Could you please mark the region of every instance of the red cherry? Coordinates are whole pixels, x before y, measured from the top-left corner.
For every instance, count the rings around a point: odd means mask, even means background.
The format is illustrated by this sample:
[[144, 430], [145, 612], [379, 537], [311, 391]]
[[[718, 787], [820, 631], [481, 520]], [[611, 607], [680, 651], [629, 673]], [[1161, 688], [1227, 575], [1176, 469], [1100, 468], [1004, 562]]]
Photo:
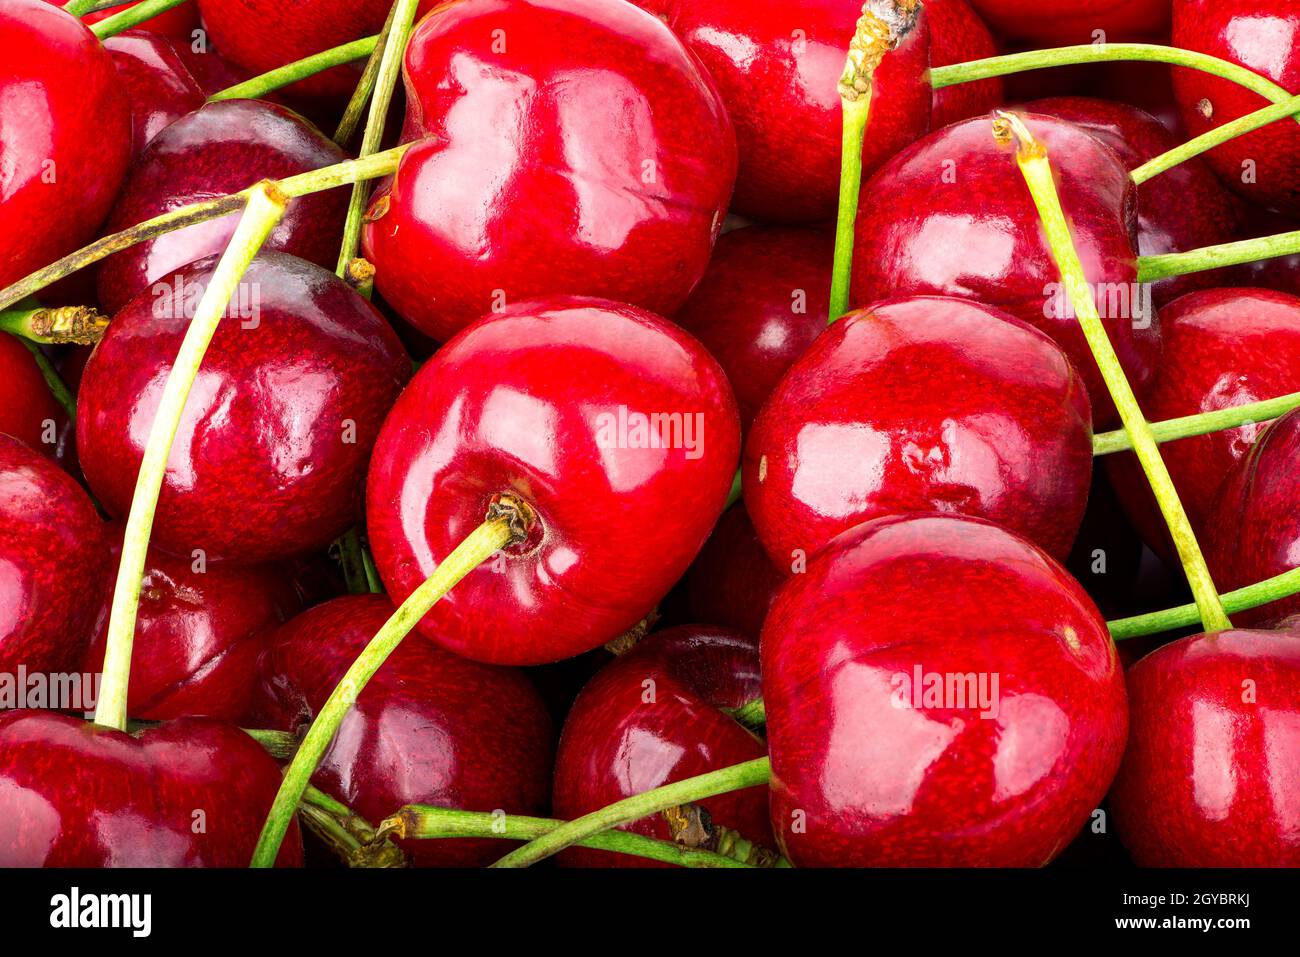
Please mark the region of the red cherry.
[[[1239, 265], [1226, 271], [1229, 278], [1223, 285], [1272, 289], [1300, 296], [1300, 253], [1287, 256], [1279, 256]], [[1293, 220], [1251, 207], [1248, 211], [1241, 238], [1255, 238], [1300, 229], [1300, 225]]]
[[700, 339], [726, 371], [740, 405], [742, 428], [747, 429], [761, 406], [786, 370], [813, 342], [825, 328], [828, 311], [833, 254], [833, 236], [821, 230], [752, 226], [727, 232], [720, 237], [706, 274], [673, 321]]
[[499, 0], [493, 4], [448, 4], [417, 26], [404, 57], [408, 108], [403, 140], [413, 142], [390, 185], [377, 190], [363, 234], [364, 254], [377, 267], [376, 288], [407, 320], [440, 341], [505, 303], [556, 294], [602, 295], [671, 316], [702, 276], [732, 193], [736, 164], [733, 132], [720, 99], [696, 61], [662, 22], [628, 4], [594, 0]]
[[[261, 253], [249, 269], [206, 354], [172, 449], [153, 527], [153, 542], [174, 554], [187, 557], [200, 548], [210, 560], [259, 561], [302, 554], [325, 545], [356, 521], [360, 485], [375, 435], [410, 372], [410, 364], [391, 329], [373, 307], [332, 273], [283, 253]], [[89, 483], [109, 511], [120, 516], [128, 512], [140, 463], [164, 384], [189, 323], [191, 308], [213, 273], [214, 259], [191, 264], [165, 280], [167, 296], [144, 291], [116, 315], [82, 374], [77, 430], [80, 458]]]
[[1295, 784], [1300, 778], [1300, 632], [1234, 630], [1188, 637], [1158, 649], [1127, 672], [1132, 727], [1124, 761], [1109, 797], [1119, 835], [1137, 864], [1148, 867], [1300, 867], [1300, 807]]
[[108, 212], [126, 169], [131, 143], [130, 109], [112, 61], [97, 39], [73, 16], [41, 0], [7, 0], [0, 10], [0, 62], [6, 64], [0, 82], [0, 193], [0, 287], [7, 286], [86, 243]]
[[0, 432], [18, 439], [37, 451], [53, 456], [58, 450], [58, 436], [68, 417], [52, 396], [32, 355], [20, 341], [11, 335], [0, 334]]
[[1081, 379], [1063, 352], [1046, 335], [996, 309], [958, 298], [919, 297], [884, 301], [838, 320], [791, 368], [761, 412], [746, 443], [743, 472], [746, 507], [774, 563], [783, 567], [801, 555], [811, 556], [841, 532], [868, 519], [901, 512], [938, 511], [988, 518], [1034, 541], [1062, 561], [1068, 553], [1085, 511], [1092, 466], [1090, 407]]
[[[1174, 0], [1173, 43], [1178, 47], [1212, 55], [1246, 67], [1287, 89], [1300, 89], [1300, 9], [1294, 3], [1276, 0]], [[1254, 204], [1294, 215], [1300, 215], [1300, 131], [1293, 120], [1276, 122], [1217, 147], [1204, 155], [1227, 187]], [[1182, 120], [1191, 136], [1199, 135], [1268, 105], [1267, 101], [1237, 84], [1213, 77], [1206, 72], [1175, 68], [1173, 78]]]
[[[760, 696], [758, 641], [724, 630], [689, 624], [652, 635], [600, 671], [579, 694], [564, 725], [555, 765], [554, 812], [560, 818], [571, 819], [632, 795], [682, 779], [766, 755], [764, 742], [720, 709], [736, 708]], [[765, 847], [773, 847], [766, 788], [750, 788], [697, 802], [709, 813], [714, 824], [724, 826]], [[656, 866], [644, 859], [598, 851], [572, 850], [562, 855], [560, 862], [575, 866]], [[663, 840], [674, 839], [668, 824], [659, 814], [628, 824], [624, 829]]]
[[394, 600], [405, 599], [482, 520], [491, 502], [505, 493], [525, 503], [536, 516], [529, 539], [468, 575], [421, 620], [420, 630], [439, 644], [468, 658], [498, 663], [537, 664], [575, 655], [617, 637], [644, 617], [685, 571], [723, 509], [739, 454], [738, 415], [724, 373], [698, 342], [669, 322], [642, 310], [601, 300], [561, 298], [512, 307], [472, 325], [423, 365], [390, 414], [376, 444], [367, 485], [367, 524], [376, 564]]
[[10, 436], [0, 435], [0, 568], [0, 673], [14, 674], [21, 665], [31, 672], [71, 672], [80, 666], [109, 576], [109, 552], [104, 525], [86, 494], [69, 475], [47, 458]]
[[[966, 0], [925, 0], [924, 9], [930, 32], [930, 64], [936, 67], [991, 57], [1002, 52], [986, 25]], [[1005, 102], [1005, 83], [1001, 77], [947, 87], [933, 92], [931, 128], [937, 129], [955, 122], [986, 113]]]
[[[262, 101], [236, 100], [212, 103], [170, 124], [154, 138], [132, 169], [106, 226], [109, 231], [123, 229], [190, 202], [242, 189], [260, 177], [275, 179], [342, 162], [347, 156], [317, 130], [289, 109]], [[240, 216], [234, 213], [176, 230], [112, 255], [99, 266], [97, 281], [100, 302], [109, 312], [116, 312], [142, 292], [193, 261], [224, 251]], [[272, 232], [264, 248], [286, 252], [332, 269], [338, 257], [338, 240], [346, 214], [348, 192], [336, 189], [293, 199], [284, 217]]]
[[[415, 637], [399, 647], [361, 693], [313, 778], [317, 785], [375, 824], [407, 803], [535, 815], [543, 812], [548, 802], [552, 753], [552, 724], [541, 697], [520, 671], [470, 662]], [[286, 730], [297, 730], [312, 719], [356, 656], [395, 610], [385, 596], [360, 595], [339, 598], [299, 615], [274, 633], [262, 665], [261, 719]], [[420, 866], [483, 866], [503, 855], [510, 847], [495, 840], [411, 840], [400, 844]]]
[[998, 31], [1008, 36], [1035, 41], [1041, 46], [1055, 46], [1096, 42], [1100, 39], [1114, 41], [1136, 36], [1157, 35], [1169, 25], [1169, 0], [969, 0], [976, 11]]
[[[246, 867], [281, 778], [279, 766], [244, 731], [206, 719], [181, 719], [131, 735], [54, 712], [19, 710], [0, 713], [0, 867]], [[301, 865], [301, 845], [295, 824], [276, 858], [280, 866]]]
[[686, 576], [687, 600], [692, 618], [738, 631], [757, 640], [769, 607], [786, 575], [782, 568], [773, 565], [755, 531], [743, 504], [739, 503], [725, 511]]
[[[184, 2], [140, 23], [135, 29], [182, 42], [188, 46], [194, 42], [196, 33], [200, 27], [198, 11], [194, 3]], [[102, 10], [86, 13], [79, 18], [87, 25], [92, 25], [124, 11], [136, 5], [134, 1]]]
[[[1041, 550], [990, 523], [951, 516], [895, 516], [860, 525], [836, 538], [803, 574], [790, 577], [770, 612], [762, 637], [762, 667], [772, 770], [772, 826], [791, 861], [800, 866], [1041, 866], [1063, 849], [1099, 803], [1122, 757], [1127, 719], [1122, 673], [1104, 621], [1081, 587]], [[950, 693], [934, 695], [936, 675]]]
[[[1011, 149], [996, 143], [989, 118], [976, 118], [941, 129], [899, 154], [863, 185], [853, 262], [852, 301], [859, 306], [892, 296], [926, 294], [963, 296], [996, 306], [1048, 333], [1063, 347], [1086, 382], [1098, 426], [1110, 426], [1118, 419], [1099, 371], [1061, 286], [1031, 196], [1019, 177]], [[1135, 388], [1139, 388], [1153, 376], [1160, 346], [1159, 325], [1136, 280], [1136, 187], [1115, 152], [1075, 125], [1055, 118], [1030, 114], [1025, 117], [1033, 135], [1049, 149], [1064, 207], [1088, 281], [1094, 284], [1098, 307], [1113, 343]]]
[[[838, 195], [842, 122], [838, 83], [862, 4], [830, 0], [678, 0], [667, 16], [668, 22], [706, 66], [717, 85], [735, 126], [740, 160], [733, 211], [768, 222], [807, 223], [833, 219]], [[931, 91], [925, 75], [929, 65], [929, 37], [924, 16], [896, 14], [917, 21], [881, 63], [875, 75], [869, 134], [864, 145], [863, 167], [868, 173], [928, 130]], [[874, 12], [892, 16], [893, 2], [876, 2]]]

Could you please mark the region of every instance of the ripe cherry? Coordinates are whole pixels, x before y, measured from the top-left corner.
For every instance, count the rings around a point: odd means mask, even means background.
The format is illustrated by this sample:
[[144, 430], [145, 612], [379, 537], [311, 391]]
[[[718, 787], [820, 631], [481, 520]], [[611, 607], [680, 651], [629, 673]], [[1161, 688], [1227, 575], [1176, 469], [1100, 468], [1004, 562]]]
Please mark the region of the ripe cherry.
[[1169, 0], [999, 0], [970, 0], [971, 4], [984, 19], [1004, 35], [1034, 41], [1042, 47], [1099, 42], [1120, 40], [1157, 35], [1169, 25]]
[[68, 417], [52, 396], [32, 355], [19, 340], [9, 334], [0, 334], [0, 432], [16, 438], [44, 454], [53, 455], [57, 452], [59, 434]]
[[[930, 65], [937, 67], [995, 56], [1002, 52], [987, 26], [966, 0], [926, 0], [923, 9], [930, 33]], [[937, 129], [955, 122], [986, 113], [1005, 102], [1005, 82], [1001, 77], [950, 86], [933, 92], [931, 128]]]
[[692, 619], [736, 630], [756, 640], [777, 590], [787, 576], [783, 569], [773, 564], [762, 544], [742, 503], [737, 503], [725, 511], [688, 572], [686, 579], [687, 601]]

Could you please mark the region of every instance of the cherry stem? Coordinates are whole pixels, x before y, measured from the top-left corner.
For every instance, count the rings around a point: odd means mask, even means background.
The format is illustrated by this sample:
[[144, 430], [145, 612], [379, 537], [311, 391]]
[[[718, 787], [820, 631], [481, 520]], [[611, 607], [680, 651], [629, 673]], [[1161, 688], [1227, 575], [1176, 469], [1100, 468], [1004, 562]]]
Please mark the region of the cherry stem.
[[351, 665], [315, 717], [290, 764], [263, 828], [250, 866], [272, 867], [296, 808], [316, 768], [334, 738], [343, 719], [367, 683], [420, 620], [458, 582], [503, 547], [526, 536], [532, 517], [526, 506], [512, 499], [493, 506], [484, 522], [468, 535], [438, 566], [431, 576], [418, 586], [385, 623]]
[[73, 16], [79, 18], [102, 7], [121, 5], [129, 0], [111, 0], [111, 3], [106, 3], [102, 0], [70, 0], [63, 5], [63, 9]]
[[266, 729], [255, 729], [241, 728], [244, 732], [258, 742], [271, 756], [280, 760], [287, 760], [291, 758], [298, 748], [299, 742], [298, 736], [290, 732]]
[[370, 56], [376, 47], [379, 37], [371, 36], [338, 46], [287, 64], [219, 91], [209, 96], [207, 102], [213, 102], [235, 99], [255, 99], [336, 66], [346, 64]]
[[767, 783], [771, 775], [770, 759], [766, 756], [669, 784], [635, 795], [563, 824], [536, 838], [497, 861], [493, 868], [516, 868], [530, 866], [592, 836], [675, 806]]
[[750, 729], [754, 730], [763, 727], [766, 722], [765, 705], [763, 699], [759, 697], [733, 709], [722, 709], [735, 720]]
[[338, 540], [340, 562], [349, 594], [382, 593], [382, 588], [374, 571], [373, 561], [361, 539], [359, 527], [353, 527]]
[[1204, 247], [1182, 252], [1139, 257], [1137, 261], [1138, 281], [1144, 283], [1166, 278], [1300, 253], [1300, 230]]
[[[62, 278], [122, 250], [174, 230], [236, 212], [243, 209], [256, 186], [238, 192], [214, 197], [181, 207], [102, 238], [29, 275], [16, 283], [0, 291], [0, 309], [6, 309]], [[394, 172], [408, 145], [403, 145], [373, 155], [294, 175], [271, 183], [278, 192], [289, 199], [350, 184], [360, 179], [371, 179], [386, 176]]]
[[0, 330], [36, 343], [93, 345], [101, 339], [109, 320], [92, 307], [75, 306], [47, 307], [33, 303], [31, 308], [25, 308], [26, 303], [0, 312]]
[[1132, 171], [1131, 175], [1135, 183], [1140, 185], [1157, 175], [1232, 139], [1254, 131], [1280, 119], [1300, 113], [1300, 96], [1296, 96], [1245, 115], [1235, 120], [1213, 129], [1153, 158]]
[[121, 730], [126, 727], [128, 690], [132, 648], [149, 538], [170, 452], [191, 389], [206, 350], [249, 264], [283, 215], [288, 201], [270, 181], [253, 186], [244, 212], [201, 297], [166, 380], [145, 447], [124, 534], [121, 556], [110, 612], [102, 683], [94, 723]]
[[742, 499], [742, 472], [739, 468], [733, 478], [732, 485], [725, 503], [723, 507], [724, 511]]
[[1035, 139], [1018, 115], [997, 111], [993, 134], [1003, 143], [1016, 142], [1016, 161], [1036, 205], [1051, 253], [1090, 348], [1168, 526], [1206, 629], [1214, 632], [1231, 626], [1192, 528], [1160, 453], [1149, 423], [1145, 419], [1099, 315], [1057, 193], [1053, 171], [1046, 148]]
[[354, 135], [375, 87], [380, 65], [394, 21], [398, 6], [394, 3], [390, 8], [384, 24], [377, 37], [377, 42], [369, 57], [337, 127], [333, 139], [336, 144], [346, 147]]
[[102, 41], [140, 24], [189, 0], [140, 0], [142, 1], [114, 15], [89, 26], [91, 32]]
[[76, 404], [75, 399], [65, 382], [38, 344], [20, 336], [20, 341], [28, 348], [52, 395], [73, 422], [76, 418]]
[[[1154, 439], [1161, 444], [1172, 441], [1271, 420], [1295, 408], [1300, 406], [1300, 391], [1275, 398], [1153, 423], [1149, 425]], [[1093, 453], [1096, 457], [1133, 449], [1133, 443], [1127, 431], [1121, 429], [1095, 435], [1093, 439]]]
[[[397, 79], [400, 73], [407, 44], [413, 28], [418, 0], [395, 0], [392, 10], [392, 25], [385, 43], [359, 153], [360, 158], [372, 155], [378, 150], [384, 132], [386, 119]], [[336, 272], [340, 278], [345, 277], [358, 251], [363, 216], [370, 192], [368, 183], [360, 181], [353, 183]]]
[[[1107, 623], [1113, 639], [1120, 640], [1154, 634], [1194, 625], [1201, 621], [1199, 607], [1193, 603], [1149, 613], [1115, 620]], [[1300, 593], [1300, 568], [1295, 568], [1268, 579], [1224, 594], [1222, 600], [1226, 611], [1233, 614], [1255, 608]]]

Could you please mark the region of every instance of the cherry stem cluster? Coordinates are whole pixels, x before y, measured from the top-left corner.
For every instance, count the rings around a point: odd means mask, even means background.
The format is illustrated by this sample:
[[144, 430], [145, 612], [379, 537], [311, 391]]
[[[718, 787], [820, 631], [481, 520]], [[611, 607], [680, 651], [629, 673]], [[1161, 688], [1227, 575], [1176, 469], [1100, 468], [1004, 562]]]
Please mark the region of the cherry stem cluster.
[[383, 56], [387, 46], [397, 12], [397, 3], [390, 7], [386, 20], [377, 37], [377, 43], [369, 56], [333, 136], [334, 142], [344, 148], [350, 143], [374, 90]]

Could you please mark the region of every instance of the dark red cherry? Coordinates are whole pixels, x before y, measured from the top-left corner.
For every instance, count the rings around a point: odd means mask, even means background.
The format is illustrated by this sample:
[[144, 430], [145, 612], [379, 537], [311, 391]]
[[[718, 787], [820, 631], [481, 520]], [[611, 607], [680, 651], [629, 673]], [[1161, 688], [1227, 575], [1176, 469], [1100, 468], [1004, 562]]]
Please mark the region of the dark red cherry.
[[752, 226], [727, 232], [720, 237], [705, 276], [673, 320], [701, 340], [726, 371], [740, 406], [743, 429], [747, 429], [761, 406], [791, 363], [802, 354], [825, 328], [829, 303], [834, 237], [821, 230]]
[[762, 410], [746, 442], [743, 471], [745, 503], [760, 538], [778, 567], [814, 554], [839, 533], [868, 519], [903, 512], [947, 512], [991, 519], [1027, 537], [1063, 561], [1074, 540], [1085, 509], [1092, 468], [1091, 414], [1082, 380], [1061, 349], [1043, 333], [994, 308], [948, 296], [886, 300], [840, 319], [792, 366]]
[[73, 479], [48, 458], [8, 435], [0, 435], [0, 673], [14, 674], [21, 665], [31, 672], [68, 672], [79, 668], [108, 580], [110, 559], [106, 530], [89, 498]]
[[787, 573], [773, 564], [757, 535], [742, 502], [725, 511], [687, 573], [686, 582], [687, 603], [692, 617], [696, 620], [736, 630], [757, 640], [769, 607]]
[[[325, 545], [357, 520], [362, 482], [374, 437], [412, 368], [393, 332], [373, 307], [332, 273], [283, 253], [261, 253], [249, 268], [208, 349], [173, 445], [153, 527], [153, 542], [175, 555], [190, 556], [199, 548], [209, 560], [258, 561], [295, 556]], [[167, 377], [199, 297], [216, 263], [211, 257], [188, 266], [159, 283], [164, 295], [146, 289], [118, 313], [86, 366], [81, 383], [77, 432], [81, 463], [91, 487], [111, 514], [123, 516], [129, 508], [142, 455]]]
[[1294, 784], [1300, 779], [1300, 632], [1235, 630], [1189, 637], [1157, 649], [1127, 672], [1131, 722], [1127, 752], [1109, 798], [1119, 836], [1139, 867], [1300, 867], [1300, 800]]
[[[239, 729], [207, 719], [180, 719], [131, 735], [50, 711], [17, 710], [0, 713], [0, 867], [247, 867], [281, 779], [280, 768], [253, 739]], [[301, 865], [301, 842], [293, 823], [276, 861], [279, 866]]]
[[[1224, 271], [1229, 277], [1224, 285], [1273, 289], [1293, 295], [1300, 295], [1300, 253], [1286, 256], [1273, 257], [1236, 266]], [[1246, 222], [1242, 229], [1242, 238], [1255, 238], [1300, 229], [1300, 223], [1282, 216], [1250, 207], [1247, 211]]]
[[1040, 46], [1053, 46], [1122, 40], [1158, 34], [1169, 25], [1169, 0], [970, 0], [971, 5], [993, 27], [1006, 36], [1035, 41]]
[[[1242, 65], [1287, 89], [1300, 88], [1300, 6], [1283, 0], [1175, 0], [1173, 7], [1173, 43], [1178, 47], [1204, 53]], [[1300, 216], [1300, 129], [1293, 120], [1275, 122], [1217, 147], [1204, 155], [1226, 186], [1255, 205]], [[1267, 101], [1243, 87], [1199, 70], [1174, 69], [1174, 84], [1182, 120], [1191, 136], [1199, 135], [1268, 105]]]
[[860, 525], [836, 538], [803, 574], [791, 576], [770, 611], [762, 636], [762, 668], [771, 760], [773, 829], [791, 861], [800, 866], [1042, 866], [1062, 850], [1099, 804], [1122, 758], [1127, 720], [1123, 675], [1104, 621], [1079, 584], [1041, 550], [990, 523], [954, 516], [895, 516]]
[[[200, 28], [198, 9], [194, 3], [184, 2], [140, 23], [135, 29], [179, 41], [188, 46], [196, 40], [195, 34]], [[136, 5], [133, 1], [105, 9], [84, 14], [80, 19], [87, 25], [94, 24], [124, 11]]]
[[7, 0], [0, 8], [0, 61], [5, 65], [0, 81], [0, 269], [1, 288], [81, 246], [91, 238], [109, 210], [125, 172], [130, 153], [131, 111], [111, 59], [97, 39], [74, 16], [41, 0]]
[[[312, 781], [375, 825], [407, 803], [532, 815], [543, 814], [548, 803], [553, 747], [552, 724], [541, 697], [521, 672], [472, 662], [451, 654], [416, 636], [401, 644], [365, 688], [345, 718]], [[262, 663], [261, 720], [286, 730], [304, 730], [355, 658], [394, 611], [387, 598], [376, 594], [341, 597], [297, 616], [273, 634]], [[510, 849], [498, 840], [413, 840], [400, 845], [421, 866], [472, 866], [489, 864]]]
[[698, 342], [670, 322], [634, 307], [593, 299], [558, 298], [510, 307], [471, 326], [423, 365], [386, 420], [377, 443], [367, 483], [367, 524], [376, 564], [394, 600], [405, 599], [483, 519], [494, 499], [507, 494], [525, 503], [536, 516], [528, 540], [467, 575], [419, 624], [422, 632], [447, 649], [471, 658], [495, 663], [536, 664], [565, 658], [605, 643], [636, 625], [683, 574], [720, 514], [735, 472], [739, 452], [738, 415], [724, 372]]
[[[109, 231], [123, 229], [190, 202], [245, 188], [261, 178], [279, 178], [342, 162], [347, 156], [309, 123], [285, 107], [252, 99], [214, 102], [172, 123], [156, 136], [133, 166], [106, 226]], [[199, 259], [224, 251], [240, 216], [233, 214], [176, 230], [113, 255], [99, 265], [97, 283], [101, 305], [112, 313], [175, 271]], [[335, 265], [348, 199], [347, 190], [335, 189], [294, 199], [265, 244], [266, 249], [282, 251], [331, 268]]]
[[734, 136], [722, 102], [698, 62], [661, 21], [627, 3], [598, 0], [498, 0], [485, 4], [447, 4], [421, 21], [404, 55], [408, 110], [402, 140], [413, 143], [392, 182], [377, 191], [363, 234], [365, 256], [377, 266], [376, 289], [403, 317], [439, 341], [504, 304], [555, 294], [597, 295], [671, 316], [702, 276], [734, 187], [736, 160]]
[[[765, 743], [721, 709], [736, 708], [760, 696], [758, 641], [727, 630], [688, 624], [652, 635], [600, 671], [585, 687], [572, 707], [562, 732], [555, 765], [554, 814], [569, 820], [645, 790], [766, 755]], [[714, 824], [739, 832], [740, 836], [768, 848], [773, 845], [766, 788], [757, 786], [697, 802], [708, 812]], [[642, 859], [599, 851], [575, 850], [563, 854], [560, 862], [573, 866], [655, 866]], [[674, 839], [667, 820], [656, 814], [627, 825], [626, 830], [663, 840]]]
[[58, 451], [59, 434], [68, 417], [53, 397], [31, 353], [16, 337], [0, 333], [0, 432], [21, 440], [34, 449], [52, 456]]
[[[925, 0], [924, 10], [930, 33], [930, 64], [937, 67], [995, 56], [1002, 52], [987, 26], [966, 0]], [[958, 121], [986, 113], [1005, 102], [1005, 84], [1001, 77], [947, 87], [933, 92], [931, 127], [937, 129]]]
[[[833, 0], [677, 0], [665, 19], [709, 69], [735, 125], [740, 161], [733, 211], [767, 222], [808, 223], [833, 219], [838, 195], [841, 137], [841, 105], [837, 85], [863, 4]], [[868, 172], [927, 131], [931, 96], [927, 79], [929, 40], [925, 17], [898, 8], [920, 6], [888, 0], [874, 0], [866, 6], [874, 13], [906, 24], [900, 44], [885, 56], [875, 75], [869, 135], [864, 144], [863, 167]]]
[[[851, 301], [860, 306], [891, 296], [929, 294], [962, 296], [996, 306], [1050, 334], [1065, 350], [1086, 382], [1098, 426], [1109, 426], [1118, 418], [1052, 261], [1032, 198], [1016, 167], [1012, 148], [995, 141], [989, 117], [968, 120], [940, 130], [900, 153], [863, 185], [856, 230]], [[1075, 125], [1053, 117], [1026, 114], [1027, 124], [1051, 154], [1062, 204], [1073, 227], [1074, 240], [1107, 330], [1135, 389], [1153, 376], [1160, 346], [1159, 326], [1142, 287], [1136, 282], [1136, 187], [1115, 152]]]

